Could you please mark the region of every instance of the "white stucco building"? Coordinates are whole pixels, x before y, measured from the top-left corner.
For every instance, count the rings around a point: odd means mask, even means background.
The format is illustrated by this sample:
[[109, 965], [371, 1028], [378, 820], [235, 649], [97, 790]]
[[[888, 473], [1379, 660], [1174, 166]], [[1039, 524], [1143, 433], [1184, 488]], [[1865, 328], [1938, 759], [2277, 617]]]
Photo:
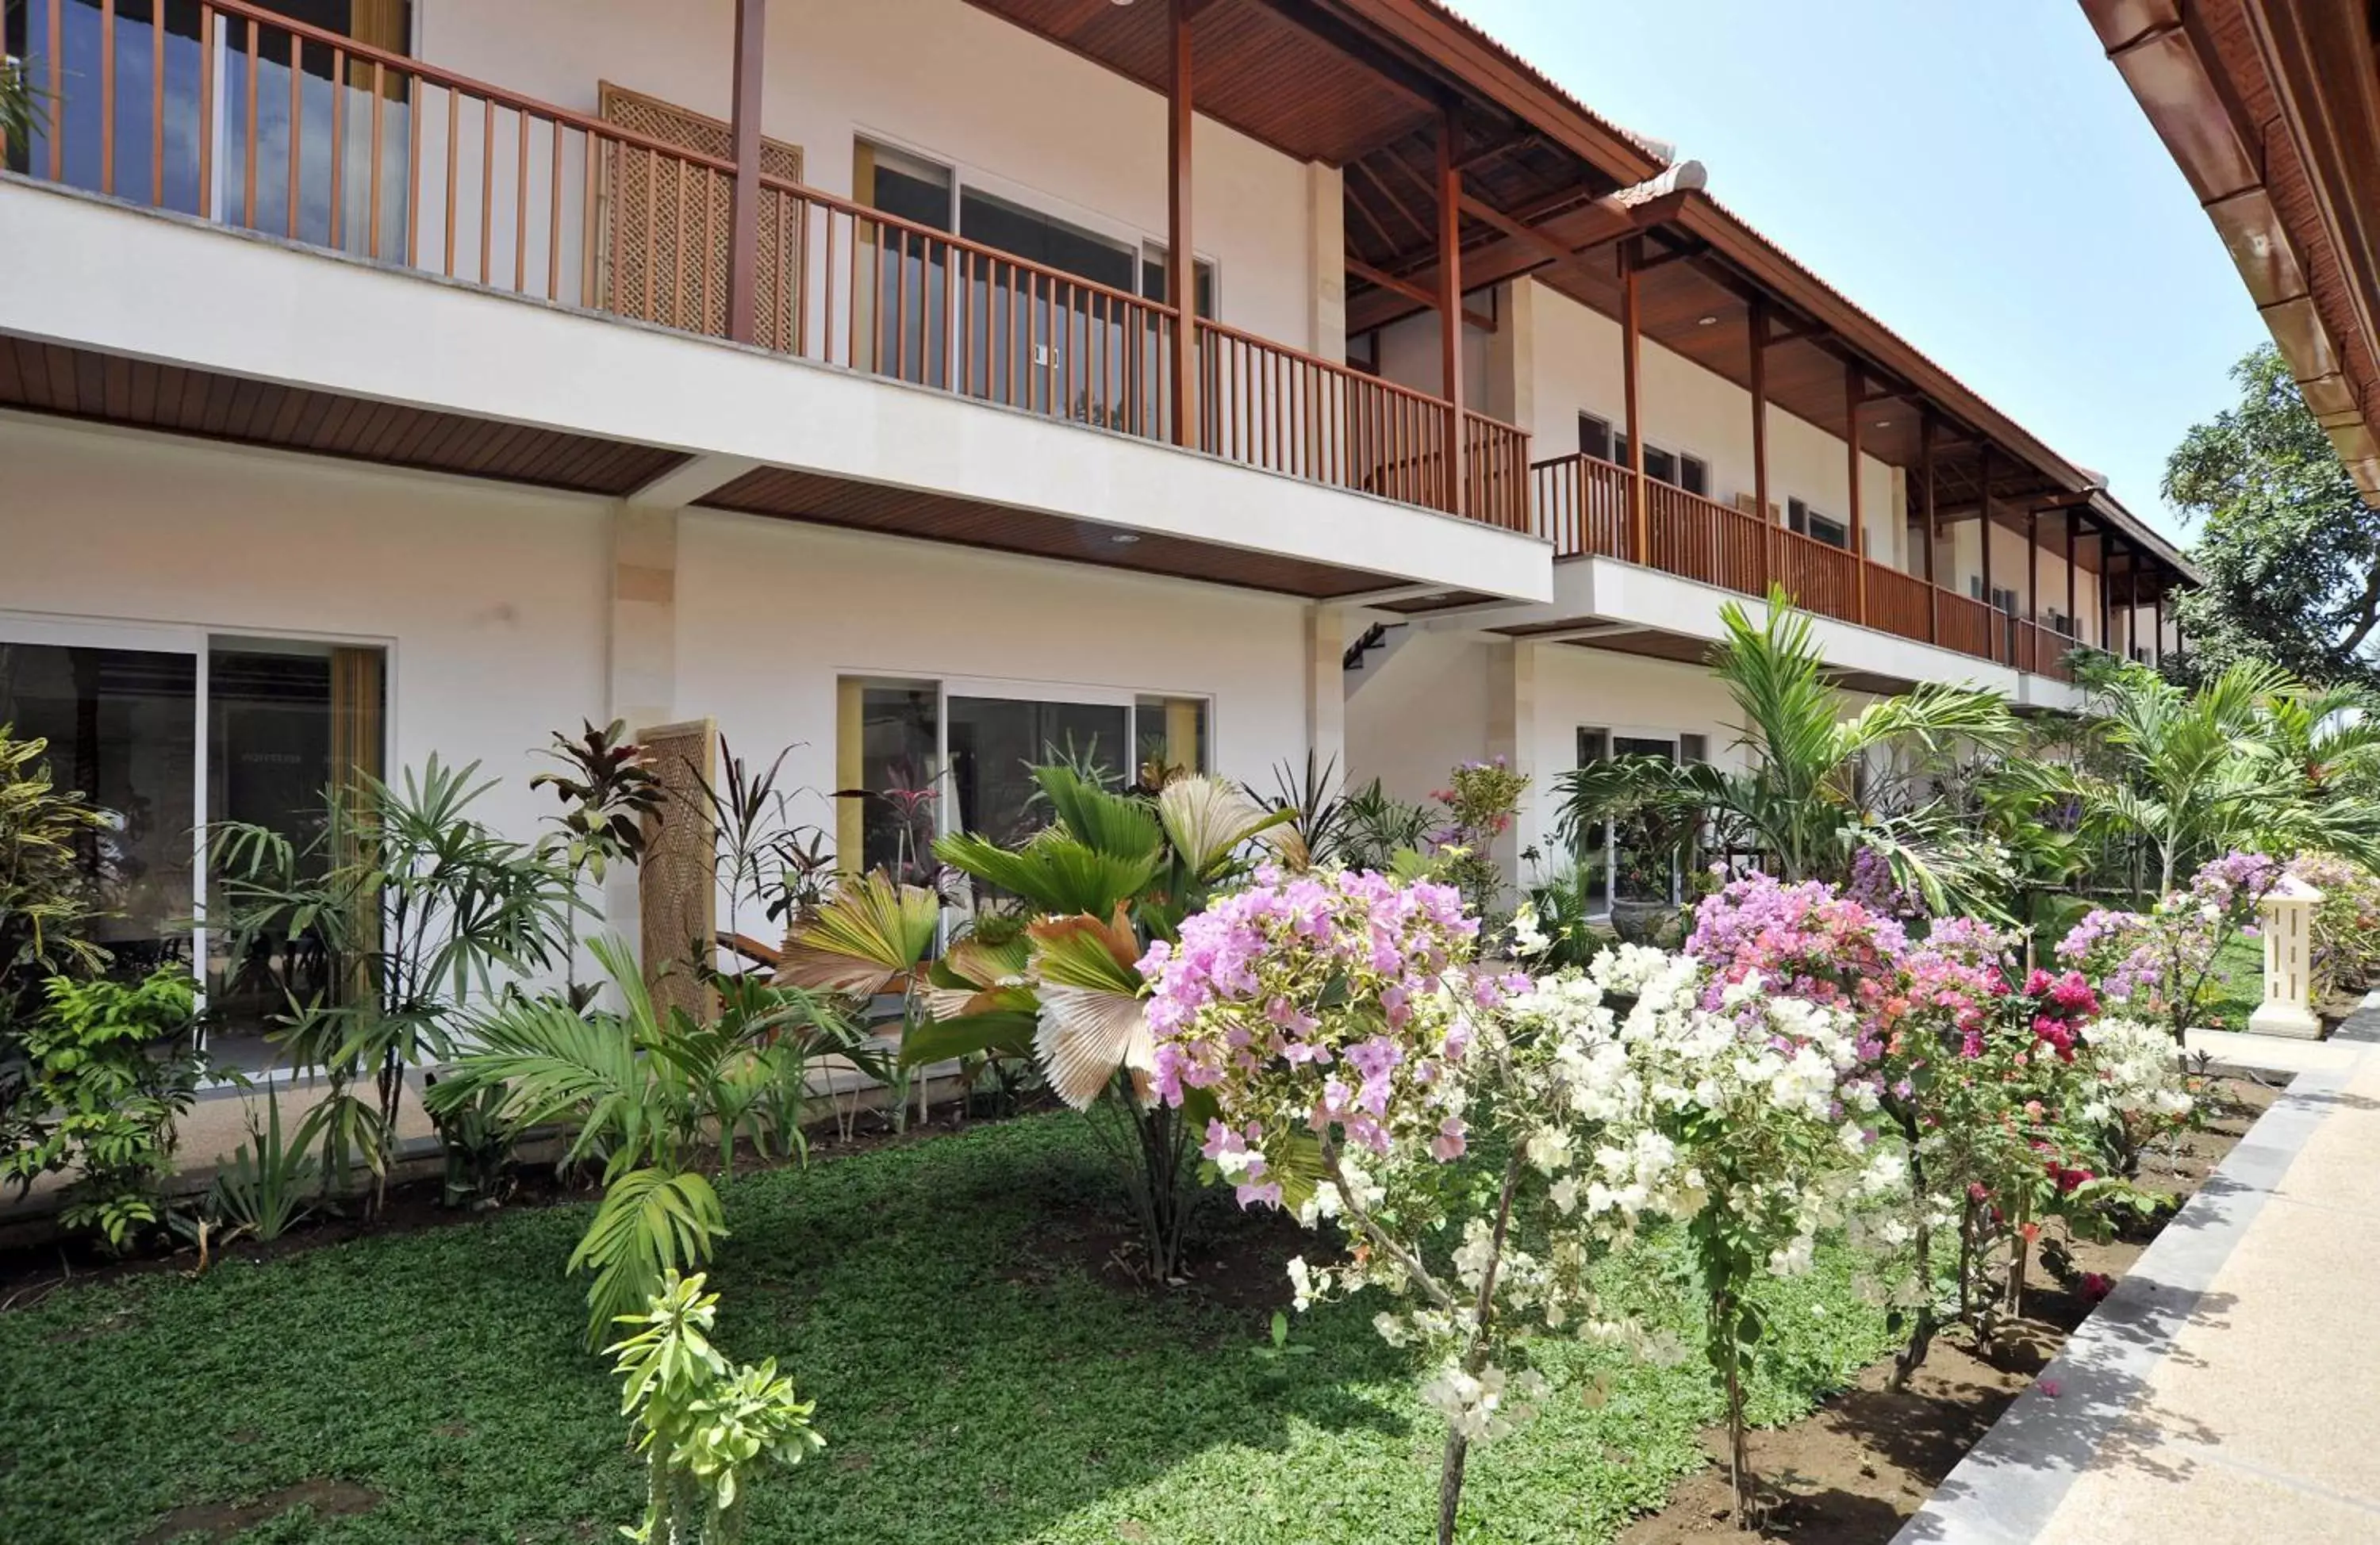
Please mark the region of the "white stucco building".
[[[1537, 779], [1523, 841], [1543, 840], [1553, 775], [1615, 748], [1728, 755], [1727, 706], [1699, 664], [1725, 599], [1788, 584], [1854, 688], [1970, 679], [2033, 706], [2067, 704], [2059, 657], [2075, 642], [2153, 655], [2174, 642], [2165, 601], [2187, 566], [2096, 483], [1729, 214], [1694, 164], [1601, 119], [1433, 0], [278, 0], [152, 9], [80, 0], [9, 6], [6, 45], [50, 96], [47, 123], [6, 150], [0, 203], [0, 719], [48, 735], [69, 776], [123, 810], [140, 882], [119, 924], [126, 944], [171, 951], [200, 895], [188, 834], [202, 820], [284, 818], [341, 765], [476, 761], [501, 782], [484, 811], [525, 835], [544, 812], [526, 787], [550, 730], [706, 719], [783, 779], [848, 856], [872, 839], [835, 788], [936, 778], [945, 827], [1015, 800], [1009, 763], [1062, 745], [1191, 762], [1262, 786], [1308, 754], [1418, 798], [1459, 758], [1504, 754]], [[1186, 308], [1167, 254], [1196, 255]]]

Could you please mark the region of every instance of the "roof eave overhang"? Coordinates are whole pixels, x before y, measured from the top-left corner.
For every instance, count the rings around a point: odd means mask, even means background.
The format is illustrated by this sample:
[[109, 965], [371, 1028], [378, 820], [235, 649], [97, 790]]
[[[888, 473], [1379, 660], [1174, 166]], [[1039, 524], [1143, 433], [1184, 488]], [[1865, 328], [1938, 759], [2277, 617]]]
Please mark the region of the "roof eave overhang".
[[[2380, 383], [2352, 380], [2338, 344], [2316, 302], [2302, 255], [2307, 242], [2337, 239], [2320, 229], [2291, 230], [2279, 211], [2258, 139], [2197, 9], [2177, 0], [2081, 0], [2105, 48], [2201, 201], [2313, 412], [2367, 501], [2380, 505], [2380, 449], [2362, 406]], [[2265, 49], [2259, 58], [2284, 96], [2284, 83]], [[2269, 48], [2269, 31], [2258, 26], [2257, 34]]]

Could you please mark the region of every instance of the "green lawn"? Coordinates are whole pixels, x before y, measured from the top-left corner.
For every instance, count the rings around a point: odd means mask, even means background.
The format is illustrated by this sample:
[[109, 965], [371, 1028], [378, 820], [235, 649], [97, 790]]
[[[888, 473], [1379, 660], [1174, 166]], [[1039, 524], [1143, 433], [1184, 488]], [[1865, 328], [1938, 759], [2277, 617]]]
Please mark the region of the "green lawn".
[[[741, 1358], [775, 1353], [812, 1397], [830, 1446], [815, 1464], [763, 1483], [749, 1538], [767, 1542], [1375, 1541], [1427, 1538], [1442, 1428], [1415, 1396], [1414, 1367], [1375, 1337], [1363, 1299], [1307, 1315], [1295, 1329], [1317, 1355], [1270, 1361], [1252, 1357], [1269, 1313], [1183, 1296], [1147, 1299], [1100, 1283], [1051, 1225], [1111, 1197], [1112, 1175], [1080, 1118], [1058, 1115], [735, 1182], [724, 1193], [734, 1236], [715, 1268], [725, 1347]], [[268, 1264], [225, 1264], [197, 1282], [164, 1273], [57, 1294], [33, 1310], [0, 1316], [0, 1541], [135, 1540], [176, 1505], [249, 1500], [314, 1478], [338, 1478], [380, 1493], [370, 1512], [328, 1519], [289, 1511], [237, 1537], [248, 1541], [578, 1541], [606, 1539], [637, 1510], [641, 1490], [604, 1365], [583, 1349], [580, 1286], [560, 1273], [587, 1209], [512, 1212], [442, 1230], [321, 1249]], [[1465, 1498], [1466, 1540], [1602, 1540], [1700, 1461], [1695, 1433], [1718, 1409], [1698, 1361], [1633, 1366], [1613, 1352], [1559, 1342], [1540, 1355], [1558, 1394], [1536, 1424], [1475, 1455]], [[1860, 1305], [1846, 1259], [1823, 1256], [1817, 1273], [1768, 1287], [1777, 1346], [1755, 1377], [1755, 1416], [1786, 1420], [1885, 1348], [1880, 1315]], [[1618, 1286], [1633, 1293], [1678, 1263], [1654, 1248]], [[1213, 1226], [1248, 1227], [1225, 1206]]]
[[2206, 987], [2204, 1023], [2208, 1026], [2235, 1032], [2246, 1030], [2249, 1017], [2263, 1001], [2264, 941], [2260, 935], [2242, 932], [2223, 943]]

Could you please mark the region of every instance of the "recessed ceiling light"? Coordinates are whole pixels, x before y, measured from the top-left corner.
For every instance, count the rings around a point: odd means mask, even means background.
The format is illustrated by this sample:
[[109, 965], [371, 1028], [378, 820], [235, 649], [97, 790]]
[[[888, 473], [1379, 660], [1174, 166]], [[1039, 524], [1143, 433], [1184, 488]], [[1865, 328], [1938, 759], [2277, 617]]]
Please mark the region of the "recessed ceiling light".
[[[1129, 532], [1114, 532], [1110, 534], [1109, 539], [1113, 544], [1123, 546], [1134, 545], [1141, 540], [1140, 535]], [[1128, 3], [1128, 0], [1119, 0], [1119, 3]]]
[[1876, 420], [1876, 427], [1879, 428], [1888, 428], [1891, 427], [1893, 421], [1888, 418]]
[[1716, 325], [1718, 320], [1716, 315], [1706, 315], [1697, 318], [1697, 325], [1705, 327]]

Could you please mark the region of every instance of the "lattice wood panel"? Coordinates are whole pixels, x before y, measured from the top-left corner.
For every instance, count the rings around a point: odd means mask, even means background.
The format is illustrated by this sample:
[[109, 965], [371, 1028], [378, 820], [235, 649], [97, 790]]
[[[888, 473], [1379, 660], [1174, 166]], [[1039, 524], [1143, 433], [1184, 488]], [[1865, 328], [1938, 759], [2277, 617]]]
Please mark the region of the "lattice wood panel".
[[659, 819], [646, 818], [647, 849], [638, 873], [641, 946], [644, 975], [660, 1012], [681, 1007], [698, 1018], [709, 1018], [711, 1005], [696, 970], [711, 960], [716, 928], [716, 832], [702, 788], [716, 775], [717, 736], [714, 721], [704, 719], [639, 730], [636, 740], [647, 748], [666, 794]]
[[[733, 184], [727, 175], [634, 148], [608, 147], [604, 169], [605, 306], [621, 314], [715, 336], [725, 336]], [[775, 350], [793, 351], [796, 344], [795, 297], [799, 295], [800, 215], [783, 200], [763, 197], [759, 212], [759, 245], [755, 307], [755, 342]], [[660, 141], [719, 159], [733, 160], [732, 128], [728, 123], [609, 82], [601, 82], [601, 115], [605, 120]], [[764, 138], [761, 159], [764, 174], [794, 183], [802, 180], [802, 151], [797, 146]]]

